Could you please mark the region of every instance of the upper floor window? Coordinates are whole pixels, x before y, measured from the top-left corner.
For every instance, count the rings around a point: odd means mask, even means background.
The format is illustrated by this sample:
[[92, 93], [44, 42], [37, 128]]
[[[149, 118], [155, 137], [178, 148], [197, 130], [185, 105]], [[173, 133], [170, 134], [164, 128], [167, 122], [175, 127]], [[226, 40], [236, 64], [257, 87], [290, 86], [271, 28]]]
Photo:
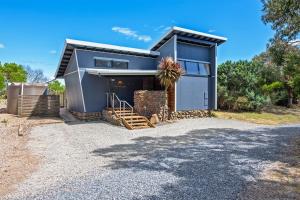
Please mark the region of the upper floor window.
[[179, 63], [185, 70], [186, 75], [192, 75], [205, 76], [209, 76], [210, 74], [210, 64], [205, 62], [198, 61], [182, 60], [178, 60]]
[[96, 57], [94, 58], [95, 62], [95, 67], [104, 68], [122, 69], [128, 69], [128, 65], [129, 61], [127, 60], [116, 59], [104, 58]]

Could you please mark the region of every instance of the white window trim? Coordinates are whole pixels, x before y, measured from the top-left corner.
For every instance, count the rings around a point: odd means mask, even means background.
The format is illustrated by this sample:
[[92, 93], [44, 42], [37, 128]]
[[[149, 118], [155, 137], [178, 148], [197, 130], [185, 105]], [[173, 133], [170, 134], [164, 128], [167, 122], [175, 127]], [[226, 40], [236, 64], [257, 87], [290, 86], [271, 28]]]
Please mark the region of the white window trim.
[[211, 62], [203, 61], [199, 60], [187, 59], [180, 58], [176, 59], [179, 61], [183, 61], [194, 62], [206, 64], [211, 64]]

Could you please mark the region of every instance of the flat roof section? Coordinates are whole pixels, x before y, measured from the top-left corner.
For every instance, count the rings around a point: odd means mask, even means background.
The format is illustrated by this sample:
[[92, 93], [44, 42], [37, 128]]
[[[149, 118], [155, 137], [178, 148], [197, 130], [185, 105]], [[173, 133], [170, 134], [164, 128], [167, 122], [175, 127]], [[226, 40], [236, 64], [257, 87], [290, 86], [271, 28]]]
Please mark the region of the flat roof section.
[[159, 49], [162, 45], [175, 35], [182, 36], [190, 37], [191, 38], [198, 39], [210, 42], [216, 43], [219, 45], [227, 41], [227, 38], [210, 34], [205, 33], [192, 30], [174, 26], [155, 43], [151, 48], [151, 50], [155, 51]]
[[160, 55], [160, 53], [156, 51], [141, 49], [127, 47], [112, 45], [99, 43], [89, 42], [77, 40], [70, 39], [66, 39], [65, 41], [65, 45], [62, 53], [61, 56], [58, 68], [55, 74], [55, 78], [57, 78], [62, 77], [66, 69], [73, 52], [74, 49], [81, 49], [88, 50], [105, 52], [122, 54], [129, 55], [139, 56], [150, 57], [156, 57]]

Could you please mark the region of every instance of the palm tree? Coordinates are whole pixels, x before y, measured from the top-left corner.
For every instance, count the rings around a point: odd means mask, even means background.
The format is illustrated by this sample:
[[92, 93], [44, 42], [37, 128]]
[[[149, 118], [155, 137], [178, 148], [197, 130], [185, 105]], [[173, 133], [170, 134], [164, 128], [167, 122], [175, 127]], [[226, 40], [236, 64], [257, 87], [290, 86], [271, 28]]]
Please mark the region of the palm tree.
[[175, 62], [172, 57], [165, 57], [167, 58], [162, 58], [159, 65], [159, 69], [157, 75], [157, 77], [160, 81], [160, 83], [163, 87], [164, 85], [165, 99], [165, 104], [163, 108], [163, 113], [162, 120], [166, 119], [165, 118], [165, 109], [167, 105], [167, 98], [166, 100], [168, 88], [174, 84], [180, 77], [184, 72], [183, 68], [181, 67], [179, 63]]

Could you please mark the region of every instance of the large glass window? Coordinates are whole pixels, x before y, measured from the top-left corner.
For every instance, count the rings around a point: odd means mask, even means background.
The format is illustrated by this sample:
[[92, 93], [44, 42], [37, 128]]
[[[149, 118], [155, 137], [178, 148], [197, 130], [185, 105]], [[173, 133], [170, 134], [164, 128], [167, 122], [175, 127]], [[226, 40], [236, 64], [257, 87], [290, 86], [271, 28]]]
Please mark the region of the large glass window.
[[180, 60], [178, 61], [182, 68], [186, 70], [185, 71], [186, 75], [192, 75], [205, 76], [209, 76], [210, 74], [210, 65], [211, 64], [198, 61]]
[[128, 69], [128, 61], [124, 60], [111, 59], [101, 58], [95, 58], [95, 67], [103, 68], [107, 68], [122, 69]]
[[199, 75], [199, 71], [198, 64], [195, 62], [191, 62], [187, 61], [186, 63], [185, 61], [185, 66], [186, 74], [197, 75]]

